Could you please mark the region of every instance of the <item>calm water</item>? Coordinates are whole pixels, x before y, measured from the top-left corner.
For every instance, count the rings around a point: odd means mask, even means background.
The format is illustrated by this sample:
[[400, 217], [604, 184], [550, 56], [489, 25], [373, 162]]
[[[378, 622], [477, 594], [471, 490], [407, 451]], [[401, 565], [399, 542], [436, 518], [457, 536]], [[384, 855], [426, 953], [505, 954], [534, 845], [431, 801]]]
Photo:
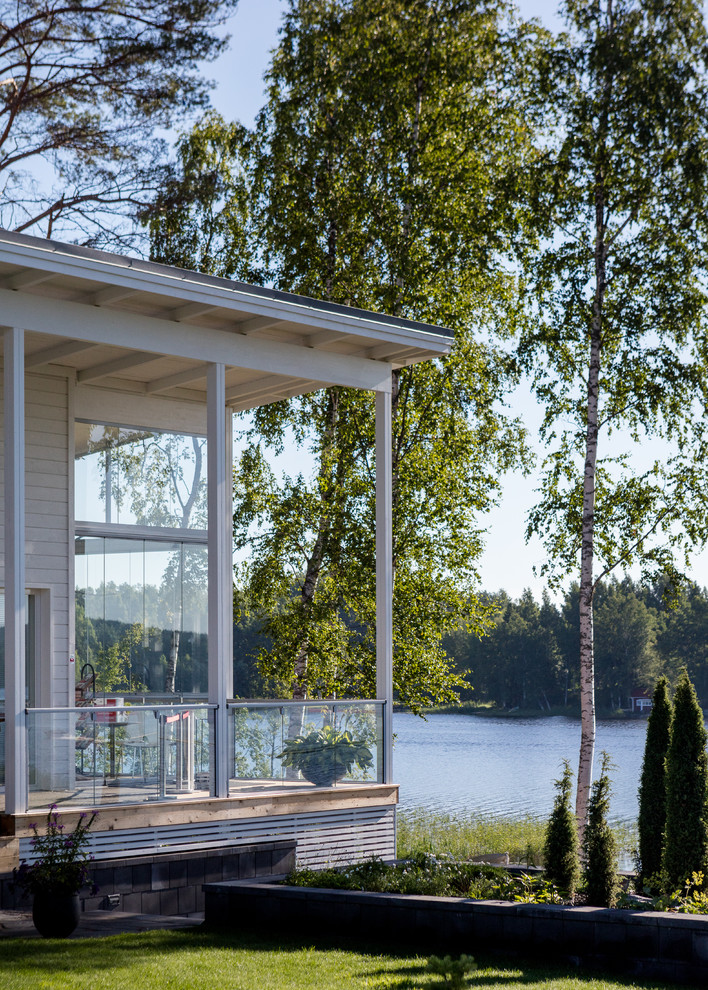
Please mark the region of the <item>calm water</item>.
[[[527, 814], [546, 817], [552, 808], [554, 793], [554, 780], [560, 775], [561, 761], [567, 757], [576, 773], [580, 739], [580, 721], [562, 717], [527, 719], [491, 718], [460, 715], [430, 715], [426, 722], [410, 714], [394, 713], [394, 778], [400, 785], [401, 808], [422, 807], [431, 810], [462, 814], [469, 812], [509, 815]], [[610, 816], [613, 820], [633, 822], [637, 814], [637, 794], [646, 734], [646, 720], [598, 721], [595, 768], [599, 767], [599, 753], [607, 750], [616, 769], [611, 774], [613, 786]]]

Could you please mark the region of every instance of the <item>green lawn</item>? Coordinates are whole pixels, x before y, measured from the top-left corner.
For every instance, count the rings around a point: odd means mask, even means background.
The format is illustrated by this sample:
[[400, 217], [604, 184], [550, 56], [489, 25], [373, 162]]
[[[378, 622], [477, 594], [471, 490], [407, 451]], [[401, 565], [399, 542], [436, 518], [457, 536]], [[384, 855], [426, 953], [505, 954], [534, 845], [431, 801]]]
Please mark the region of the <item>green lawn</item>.
[[[199, 929], [65, 941], [18, 939], [3, 939], [0, 943], [0, 986], [5, 990], [148, 990], [356, 990], [360, 988], [411, 990], [444, 986], [440, 979], [425, 972], [426, 957], [359, 944], [353, 940], [327, 941], [289, 937], [232, 936]], [[479, 958], [480, 966], [468, 986], [504, 990], [609, 990], [638, 986], [665, 990], [666, 984], [633, 982], [593, 976], [562, 968], [545, 968], [513, 962], [504, 965]]]

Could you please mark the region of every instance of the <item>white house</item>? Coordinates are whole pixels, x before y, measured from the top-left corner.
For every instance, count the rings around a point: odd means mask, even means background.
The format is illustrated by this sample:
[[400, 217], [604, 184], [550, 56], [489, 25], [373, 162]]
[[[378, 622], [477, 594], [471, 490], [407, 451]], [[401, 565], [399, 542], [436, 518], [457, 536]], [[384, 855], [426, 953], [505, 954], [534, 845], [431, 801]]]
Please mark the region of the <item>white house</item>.
[[[3, 464], [4, 720], [0, 740], [4, 748], [4, 805], [0, 822], [0, 875], [31, 853], [29, 823], [53, 802], [68, 813], [100, 806], [93, 847], [97, 860], [229, 847], [279, 838], [294, 840], [302, 862], [393, 852], [397, 791], [392, 774], [391, 576], [391, 371], [396, 367], [441, 356], [450, 350], [451, 334], [441, 329], [133, 259], [0, 231], [0, 319], [3, 353]], [[231, 414], [331, 384], [367, 389], [376, 394], [377, 532], [377, 696], [369, 702], [245, 705], [232, 699]], [[324, 788], [287, 775], [276, 759], [285, 734], [320, 719], [366, 727], [376, 760], [374, 771]], [[206, 481], [201, 514], [172, 511], [160, 495], [161, 512], [138, 512], [120, 485], [132, 469], [131, 491], [154, 496], [154, 478], [140, 476], [142, 456], [149, 445], [162, 457], [155, 470], [179, 467], [180, 450], [190, 452], [193, 483], [196, 457]], [[141, 655], [119, 697], [101, 698], [86, 666], [80, 694], [75, 689], [79, 671], [107, 629], [129, 631]], [[159, 584], [173, 604], [157, 601]], [[162, 676], [173, 660], [178, 672]]]

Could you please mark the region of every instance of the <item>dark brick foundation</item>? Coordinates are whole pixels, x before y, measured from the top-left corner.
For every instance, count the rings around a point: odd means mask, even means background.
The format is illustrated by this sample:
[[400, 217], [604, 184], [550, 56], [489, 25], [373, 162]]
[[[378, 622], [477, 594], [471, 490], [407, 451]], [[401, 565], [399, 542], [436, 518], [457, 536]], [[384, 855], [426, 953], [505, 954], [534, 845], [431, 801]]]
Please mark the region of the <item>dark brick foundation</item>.
[[[210, 849], [206, 852], [194, 851], [99, 861], [92, 865], [92, 880], [100, 888], [94, 897], [87, 890], [82, 897], [82, 910], [111, 909], [140, 913], [169, 915], [188, 914], [204, 910], [203, 883], [265, 877], [289, 871], [295, 864], [295, 844], [290, 841], [275, 841], [243, 846], [228, 846]], [[0, 909], [26, 908], [31, 902], [30, 897], [12, 889], [12, 875], [0, 875]]]

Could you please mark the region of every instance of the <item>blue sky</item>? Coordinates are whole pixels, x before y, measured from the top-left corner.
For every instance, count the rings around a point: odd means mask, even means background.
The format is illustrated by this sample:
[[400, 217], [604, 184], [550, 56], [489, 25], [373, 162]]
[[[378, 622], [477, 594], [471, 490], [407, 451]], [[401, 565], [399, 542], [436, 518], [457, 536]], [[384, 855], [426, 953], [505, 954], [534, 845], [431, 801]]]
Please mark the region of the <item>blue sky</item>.
[[[237, 119], [249, 126], [263, 101], [263, 76], [269, 61], [269, 52], [277, 43], [277, 32], [281, 14], [286, 5], [282, 0], [240, 0], [238, 9], [224, 28], [232, 36], [229, 50], [206, 71], [216, 82], [212, 98], [214, 106], [226, 119]], [[482, 586], [490, 591], [502, 588], [516, 598], [529, 586], [539, 599], [544, 583], [534, 575], [533, 568], [543, 563], [544, 551], [539, 541], [533, 540], [527, 545], [524, 539], [526, 514], [534, 503], [535, 479], [512, 475], [505, 480], [501, 505], [488, 516], [489, 528], [486, 551], [479, 565]], [[521, 388], [515, 393], [513, 411], [523, 418], [532, 437], [536, 436], [541, 414], [528, 391]], [[524, 18], [536, 17], [549, 27], [557, 27], [561, 24], [556, 16], [557, 3], [546, 0], [536, 3], [527, 0], [518, 4]], [[704, 552], [694, 563], [692, 578], [703, 585], [708, 585], [708, 552]], [[302, 457], [287, 451], [278, 463], [293, 474], [302, 469]]]

